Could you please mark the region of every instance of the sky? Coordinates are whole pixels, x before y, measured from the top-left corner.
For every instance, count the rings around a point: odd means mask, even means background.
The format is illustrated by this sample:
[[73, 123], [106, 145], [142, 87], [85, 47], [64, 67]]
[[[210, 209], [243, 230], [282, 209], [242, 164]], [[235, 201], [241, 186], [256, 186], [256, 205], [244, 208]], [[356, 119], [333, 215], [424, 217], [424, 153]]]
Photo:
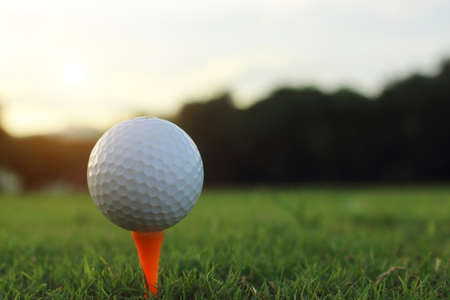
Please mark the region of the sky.
[[116, 121], [138, 111], [145, 111], [157, 115], [170, 115], [175, 113], [187, 102], [193, 99], [202, 99], [224, 90], [231, 91], [239, 107], [247, 107], [279, 85], [297, 86], [313, 84], [330, 91], [341, 86], [351, 86], [367, 94], [377, 94], [387, 81], [418, 71], [429, 73], [434, 72], [443, 58], [450, 56], [450, 1], [446, 0], [302, 0], [150, 1], [79, 0], [75, 1], [28, 1], [16, 0], [12, 1], [0, 1], [0, 103], [3, 108], [3, 126], [11, 133], [18, 136], [56, 132], [71, 127], [106, 128]]

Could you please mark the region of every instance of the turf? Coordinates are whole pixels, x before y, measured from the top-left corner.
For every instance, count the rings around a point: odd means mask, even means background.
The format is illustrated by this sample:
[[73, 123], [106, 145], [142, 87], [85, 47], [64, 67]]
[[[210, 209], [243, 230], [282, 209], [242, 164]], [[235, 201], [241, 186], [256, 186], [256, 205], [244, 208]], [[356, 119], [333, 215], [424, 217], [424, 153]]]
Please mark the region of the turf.
[[[440, 187], [428, 188], [311, 188], [220, 190], [209, 190], [204, 193], [190, 215], [178, 225], [167, 231], [163, 246], [160, 269], [160, 299], [432, 299], [449, 298], [450, 210], [450, 188]], [[87, 194], [41, 194], [0, 195], [0, 299], [144, 299], [143, 279], [130, 233], [109, 223], [95, 207]]]

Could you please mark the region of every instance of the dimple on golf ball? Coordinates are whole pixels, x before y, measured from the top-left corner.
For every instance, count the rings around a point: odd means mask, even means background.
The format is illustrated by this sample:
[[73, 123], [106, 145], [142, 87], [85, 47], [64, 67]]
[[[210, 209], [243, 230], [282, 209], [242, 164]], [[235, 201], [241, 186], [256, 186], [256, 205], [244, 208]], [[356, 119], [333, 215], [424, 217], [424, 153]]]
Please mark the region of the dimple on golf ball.
[[192, 139], [178, 126], [168, 121], [156, 118], [141, 117], [121, 122], [109, 129], [97, 142], [90, 155], [87, 174], [88, 185], [90, 193], [95, 203], [102, 213], [112, 222], [119, 226], [128, 230], [143, 232], [161, 231], [176, 224], [187, 215], [196, 203], [203, 187], [203, 166], [200, 154]]

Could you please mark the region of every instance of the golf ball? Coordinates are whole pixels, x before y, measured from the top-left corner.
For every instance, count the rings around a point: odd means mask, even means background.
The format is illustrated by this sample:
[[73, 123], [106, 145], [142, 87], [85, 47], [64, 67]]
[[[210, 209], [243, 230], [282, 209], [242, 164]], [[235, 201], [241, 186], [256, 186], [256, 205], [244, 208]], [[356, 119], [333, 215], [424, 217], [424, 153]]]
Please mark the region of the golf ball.
[[192, 139], [178, 126], [166, 120], [155, 118], [141, 117], [121, 122], [109, 129], [97, 142], [90, 155], [87, 174], [88, 185], [90, 193], [95, 203], [102, 213], [113, 223], [128, 230], [143, 232], [161, 231], [176, 224], [187, 215], [196, 203], [203, 187], [203, 166], [200, 154]]

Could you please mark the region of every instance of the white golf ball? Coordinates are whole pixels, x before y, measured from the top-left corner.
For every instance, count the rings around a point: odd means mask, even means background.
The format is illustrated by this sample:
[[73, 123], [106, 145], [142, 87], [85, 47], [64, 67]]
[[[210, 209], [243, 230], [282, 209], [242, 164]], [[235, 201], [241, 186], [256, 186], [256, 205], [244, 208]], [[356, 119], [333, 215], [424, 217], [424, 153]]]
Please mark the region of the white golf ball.
[[174, 225], [186, 216], [196, 203], [203, 187], [203, 166], [200, 154], [192, 139], [178, 126], [168, 121], [156, 118], [141, 117], [122, 122], [109, 129], [97, 142], [90, 155], [87, 174], [88, 185], [90, 193], [96, 205], [109, 220], [119, 226], [132, 231], [147, 232], [163, 230]]

